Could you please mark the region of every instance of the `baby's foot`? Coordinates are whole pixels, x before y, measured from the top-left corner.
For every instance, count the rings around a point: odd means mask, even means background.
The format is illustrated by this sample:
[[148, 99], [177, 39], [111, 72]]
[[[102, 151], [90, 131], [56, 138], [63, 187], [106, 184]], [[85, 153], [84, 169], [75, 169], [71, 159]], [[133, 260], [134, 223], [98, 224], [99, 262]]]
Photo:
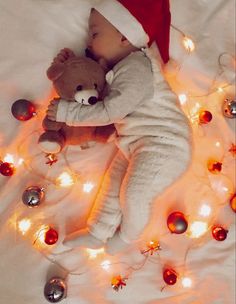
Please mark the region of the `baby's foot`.
[[87, 228], [86, 228], [75, 232], [66, 237], [63, 242], [63, 245], [67, 246], [71, 248], [80, 247], [84, 247], [93, 249], [97, 249], [103, 247], [104, 245], [104, 243], [90, 234]]

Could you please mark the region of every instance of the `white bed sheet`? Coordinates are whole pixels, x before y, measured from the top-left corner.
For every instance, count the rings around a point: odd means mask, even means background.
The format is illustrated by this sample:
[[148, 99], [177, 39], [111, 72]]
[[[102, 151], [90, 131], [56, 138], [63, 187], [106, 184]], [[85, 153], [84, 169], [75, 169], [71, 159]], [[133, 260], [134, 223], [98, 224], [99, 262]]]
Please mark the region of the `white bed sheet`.
[[[66, 273], [47, 258], [55, 259], [68, 270], [85, 271], [83, 275], [67, 275], [67, 298], [61, 303], [74, 304], [111, 304], [123, 304], [127, 303], [144, 304], [233, 304], [235, 292], [235, 225], [234, 214], [229, 206], [228, 199], [215, 207], [215, 216], [217, 223], [224, 225], [229, 231], [227, 239], [223, 242], [217, 242], [211, 236], [209, 231], [203, 238], [193, 240], [185, 235], [173, 235], [169, 233], [166, 224], [166, 218], [170, 211], [183, 210], [188, 215], [189, 221], [193, 220], [197, 205], [206, 194], [205, 190], [209, 185], [205, 175], [204, 165], [209, 157], [215, 156], [224, 160], [223, 175], [231, 181], [231, 192], [235, 191], [235, 158], [228, 152], [228, 148], [235, 140], [235, 120], [225, 119], [221, 112], [222, 97], [235, 95], [235, 88], [229, 85], [221, 96], [218, 92], [208, 95], [215, 77], [214, 89], [218, 85], [233, 82], [234, 76], [234, 62], [233, 58], [235, 49], [234, 28], [235, 13], [233, 0], [197, 0], [171, 0], [172, 24], [196, 42], [196, 51], [188, 55], [181, 45], [181, 33], [172, 27], [171, 34], [171, 61], [166, 70], [167, 77], [177, 94], [185, 92], [195, 96], [206, 94], [206, 97], [192, 97], [189, 103], [189, 108], [197, 101], [208, 108], [213, 114], [214, 119], [210, 125], [194, 129], [194, 153], [192, 165], [185, 175], [159, 199], [150, 224], [146, 232], [146, 239], [157, 237], [163, 247], [160, 256], [154, 253], [154, 258], [149, 257], [145, 265], [129, 274], [128, 265], [134, 266], [144, 258], [135, 247], [119, 256], [100, 255], [94, 261], [88, 258], [86, 251], [69, 253], [61, 256], [52, 255], [64, 249], [60, 243], [66, 233], [83, 227], [103, 174], [115, 150], [113, 143], [105, 145], [98, 144], [92, 148], [82, 151], [77, 147], [70, 147], [65, 155], [73, 172], [78, 172], [84, 179], [69, 189], [58, 189], [48, 180], [56, 178], [63, 168], [68, 168], [64, 158], [60, 155], [58, 162], [50, 168], [45, 163], [44, 155], [39, 151], [36, 143], [38, 135], [41, 130], [41, 118], [50, 96], [51, 84], [46, 77], [45, 72], [55, 54], [66, 45], [81, 54], [85, 46], [87, 17], [93, 1], [81, 0], [7, 0], [0, 0], [0, 114], [0, 160], [8, 153], [14, 155], [16, 163], [22, 156], [30, 166], [19, 165], [15, 174], [11, 178], [0, 175], [0, 304], [46, 304], [43, 294], [44, 285], [49, 278], [56, 275], [64, 277]], [[39, 113], [37, 117], [23, 123], [14, 119], [11, 113], [11, 104], [20, 97], [32, 100], [37, 104]], [[58, 244], [48, 249], [33, 243], [33, 234], [41, 224], [51, 224], [60, 232]], [[21, 202], [22, 193], [29, 185], [39, 185], [46, 188], [46, 198], [39, 208], [28, 209]], [[162, 271], [164, 264], [173, 267], [179, 273], [190, 277], [193, 282], [192, 288], [183, 288], [180, 279], [175, 286], [167, 287], [163, 289]], [[110, 286], [111, 277], [118, 274], [128, 275], [127, 286], [117, 293]], [[30, 231], [23, 236], [17, 229], [17, 223], [24, 218], [30, 218], [33, 224]], [[88, 181], [95, 183], [95, 187], [90, 194], [82, 192], [83, 181]], [[108, 259], [111, 263], [109, 270], [104, 270], [99, 264]], [[223, 148], [212, 147], [217, 140], [222, 143]], [[219, 70], [218, 58], [220, 57], [223, 70]], [[185, 261], [185, 255], [190, 245], [190, 249]]]

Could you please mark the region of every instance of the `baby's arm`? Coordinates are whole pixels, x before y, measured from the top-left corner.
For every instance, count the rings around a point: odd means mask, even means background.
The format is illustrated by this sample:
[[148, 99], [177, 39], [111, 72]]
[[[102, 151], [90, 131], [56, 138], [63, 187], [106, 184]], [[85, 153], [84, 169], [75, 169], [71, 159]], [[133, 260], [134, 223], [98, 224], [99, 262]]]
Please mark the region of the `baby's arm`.
[[[120, 65], [115, 71], [114, 78], [110, 88], [110, 92], [103, 102], [99, 102], [91, 106], [84, 105], [63, 100], [59, 100], [56, 116], [56, 121], [63, 122], [70, 126], [99, 126], [108, 125], [119, 121], [132, 112], [143, 102], [144, 92], [143, 88], [150, 87], [150, 83], [152, 83], [152, 75], [149, 70], [149, 68], [144, 64], [138, 64], [129, 59], [129, 64], [125, 65]], [[153, 94], [150, 91], [150, 96]], [[50, 108], [53, 112], [53, 107]]]

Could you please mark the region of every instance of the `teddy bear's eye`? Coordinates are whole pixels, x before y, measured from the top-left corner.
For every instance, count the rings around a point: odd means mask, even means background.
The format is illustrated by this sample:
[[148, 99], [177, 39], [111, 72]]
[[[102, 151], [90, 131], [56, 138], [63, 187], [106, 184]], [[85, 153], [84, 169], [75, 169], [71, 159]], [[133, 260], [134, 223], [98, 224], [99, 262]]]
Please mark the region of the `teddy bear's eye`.
[[76, 89], [78, 91], [82, 91], [83, 90], [83, 86], [82, 85], [78, 85]]
[[98, 86], [95, 82], [94, 84], [94, 88], [97, 89], [98, 87]]

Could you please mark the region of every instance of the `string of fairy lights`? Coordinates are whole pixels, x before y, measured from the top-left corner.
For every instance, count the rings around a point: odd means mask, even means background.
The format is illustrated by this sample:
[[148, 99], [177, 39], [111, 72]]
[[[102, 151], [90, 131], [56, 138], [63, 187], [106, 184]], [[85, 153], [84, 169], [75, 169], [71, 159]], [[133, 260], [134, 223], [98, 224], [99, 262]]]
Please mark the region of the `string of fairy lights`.
[[[18, 145], [17, 155], [13, 155], [9, 153], [0, 157], [0, 172], [2, 176], [9, 178], [17, 172], [22, 165], [26, 171], [38, 178], [40, 185], [32, 185], [26, 188], [22, 194], [22, 201], [28, 208], [35, 208], [40, 206], [45, 200], [45, 194], [51, 186], [56, 190], [62, 188], [67, 189], [58, 201], [64, 200], [74, 186], [80, 185], [83, 192], [90, 193], [95, 186], [93, 182], [85, 180], [82, 174], [72, 169], [67, 158], [68, 151], [66, 147], [59, 155], [51, 154], [46, 154], [45, 164], [52, 169], [57, 165], [58, 158], [63, 161], [65, 170], [55, 179], [48, 177], [37, 170], [32, 166], [33, 160], [42, 156], [42, 152], [36, 154], [32, 156], [23, 155], [23, 147], [27, 139], [25, 139]], [[82, 272], [70, 271], [56, 260], [59, 254], [52, 253], [51, 248], [58, 242], [59, 236], [58, 232], [52, 224], [43, 224], [36, 228], [33, 224], [30, 218], [20, 218], [15, 224], [16, 230], [25, 237], [28, 236], [32, 244], [47, 260], [61, 268], [66, 274], [66, 278], [58, 277], [53, 277], [44, 285], [44, 293], [45, 297], [49, 302], [54, 303], [59, 302], [67, 297], [67, 276], [72, 275], [81, 276], [89, 271]], [[143, 257], [142, 261], [137, 264], [132, 266], [127, 263], [121, 262], [112, 262], [108, 259], [96, 265], [97, 268], [106, 270], [111, 268], [116, 264], [124, 264], [126, 267], [126, 275], [119, 274], [111, 278], [111, 286], [115, 291], [119, 291], [126, 286], [128, 280], [133, 272], [142, 269], [147, 262], [162, 264], [162, 270], [163, 284], [160, 288], [161, 292], [166, 288], [181, 282], [182, 288], [191, 288], [193, 284], [192, 278], [185, 275], [185, 269], [188, 252], [195, 245], [191, 245], [186, 252], [182, 267], [182, 271], [174, 269], [174, 267], [166, 266], [161, 257], [161, 251], [166, 249], [161, 247], [159, 240], [152, 239], [147, 242], [146, 248], [140, 249], [140, 253]], [[218, 78], [223, 76], [225, 66], [221, 61], [226, 55], [234, 59], [233, 55], [224, 52], [218, 56], [218, 70], [207, 93], [200, 95], [196, 95], [192, 93], [178, 93], [179, 101], [193, 127], [197, 129], [207, 125], [211, 123], [213, 116], [208, 109], [197, 102], [190, 108], [189, 103], [189, 99], [205, 98], [213, 94], [224, 93], [222, 100], [222, 113], [226, 119], [232, 119], [236, 118], [236, 102], [231, 96], [227, 96], [226, 89], [234, 85], [235, 79], [220, 86], [216, 86]], [[217, 241], [223, 241], [227, 238], [228, 230], [225, 226], [216, 224], [215, 225], [214, 220], [208, 221], [215, 205], [204, 203], [198, 208], [198, 215], [201, 219], [190, 222], [189, 217], [180, 211], [176, 211], [169, 214], [166, 223], [170, 233], [178, 235], [185, 233], [187, 237], [192, 240], [198, 239], [210, 232], [213, 238]], [[36, 119], [37, 113], [36, 107], [33, 102], [24, 99], [20, 99], [12, 104], [12, 115], [20, 121], [26, 121], [32, 119]], [[211, 182], [212, 177], [222, 179], [221, 173], [224, 162], [224, 158], [220, 160], [212, 159], [207, 162], [207, 171], [211, 176], [208, 180], [210, 186], [214, 187]], [[226, 178], [226, 182], [221, 183], [221, 192], [230, 204], [232, 210], [236, 213], [236, 193], [233, 191], [231, 182]], [[178, 32], [182, 38], [182, 43], [188, 56], [197, 49], [192, 38], [190, 38], [182, 31], [172, 24], [172, 28]], [[94, 250], [87, 248], [86, 251], [88, 259], [95, 259], [99, 256], [105, 256], [104, 248]], [[226, 152], [234, 159], [236, 155], [236, 146], [233, 142]], [[178, 74], [184, 65], [182, 61], [176, 68], [176, 83]], [[34, 131], [30, 134], [29, 138], [35, 134], [39, 135], [39, 130]], [[218, 147], [222, 145], [218, 141], [214, 144]], [[70, 249], [62, 254], [70, 254]], [[161, 242], [165, 235], [159, 237]], [[225, 207], [225, 203], [217, 206]], [[207, 179], [203, 179], [204, 184]]]

